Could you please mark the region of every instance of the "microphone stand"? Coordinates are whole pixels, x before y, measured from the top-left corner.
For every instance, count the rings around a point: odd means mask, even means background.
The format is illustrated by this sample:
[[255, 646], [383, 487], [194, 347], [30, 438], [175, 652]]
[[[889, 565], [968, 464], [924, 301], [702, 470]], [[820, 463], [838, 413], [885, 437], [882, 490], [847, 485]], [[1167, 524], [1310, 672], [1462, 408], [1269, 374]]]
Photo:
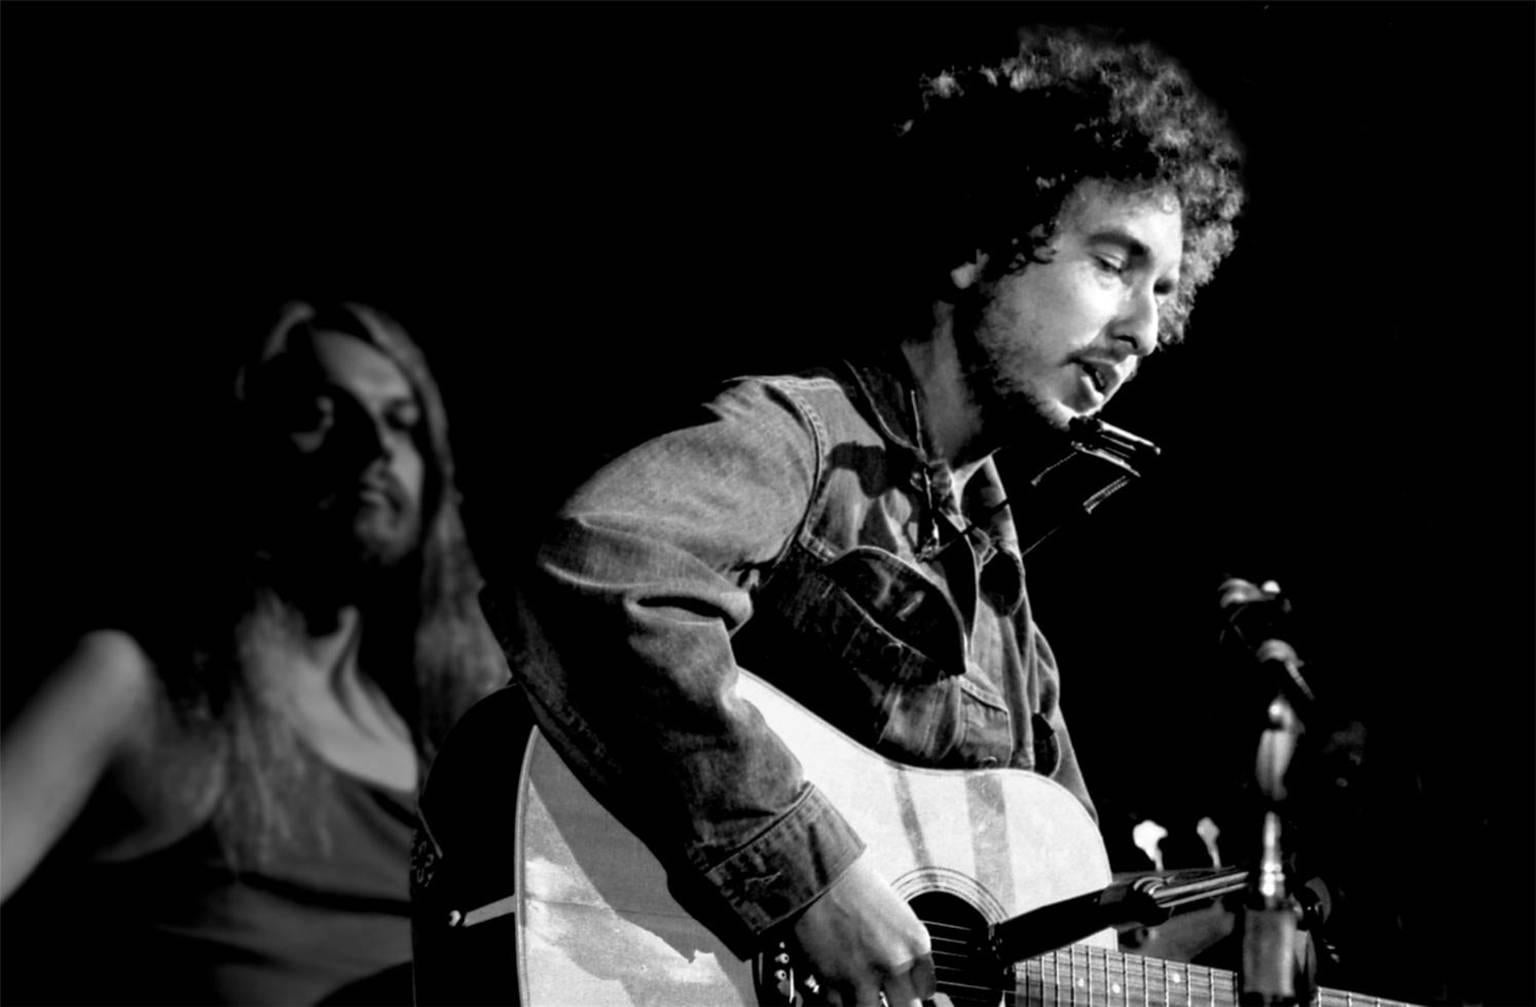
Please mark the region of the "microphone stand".
[[1310, 959], [1299, 931], [1303, 914], [1300, 904], [1288, 893], [1281, 842], [1281, 808], [1286, 796], [1284, 778], [1303, 726], [1283, 692], [1273, 699], [1267, 709], [1268, 725], [1261, 735], [1256, 758], [1256, 781], [1265, 801], [1259, 860], [1250, 877], [1242, 909], [1243, 940], [1238, 1002], [1245, 1007], [1291, 1007], [1312, 1002], [1311, 973], [1301, 963]]
[[1282, 847], [1282, 810], [1286, 797], [1285, 777], [1304, 727], [1297, 706], [1309, 716], [1318, 708], [1317, 700], [1300, 671], [1301, 662], [1294, 649], [1275, 634], [1291, 609], [1272, 580], [1260, 586], [1232, 577], [1220, 586], [1220, 608], [1228, 613], [1224, 635], [1250, 648], [1253, 638], [1263, 641], [1251, 652], [1260, 669], [1275, 680], [1275, 694], [1266, 707], [1266, 724], [1257, 747], [1255, 778], [1263, 809], [1259, 857], [1242, 905], [1243, 942], [1238, 1001], [1246, 1007], [1309, 1004], [1312, 996], [1311, 947], [1299, 933], [1310, 913], [1288, 891]]

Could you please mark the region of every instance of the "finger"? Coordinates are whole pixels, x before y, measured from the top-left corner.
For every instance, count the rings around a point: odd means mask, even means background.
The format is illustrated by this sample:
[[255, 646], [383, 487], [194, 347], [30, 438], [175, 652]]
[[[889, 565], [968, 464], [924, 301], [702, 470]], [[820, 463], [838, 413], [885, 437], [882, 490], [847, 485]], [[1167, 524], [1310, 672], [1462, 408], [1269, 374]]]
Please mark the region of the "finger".
[[931, 955], [922, 955], [914, 963], [910, 973], [910, 978], [916, 994], [921, 999], [931, 998], [936, 994], [937, 988], [935, 966]]
[[885, 981], [884, 986], [885, 1001], [888, 1007], [922, 1007], [922, 999], [918, 994], [912, 982], [910, 972], [888, 977]]
[[914, 960], [909, 968], [885, 979], [884, 990], [891, 1007], [915, 1007], [935, 994], [937, 988], [934, 964], [930, 955], [923, 955]]

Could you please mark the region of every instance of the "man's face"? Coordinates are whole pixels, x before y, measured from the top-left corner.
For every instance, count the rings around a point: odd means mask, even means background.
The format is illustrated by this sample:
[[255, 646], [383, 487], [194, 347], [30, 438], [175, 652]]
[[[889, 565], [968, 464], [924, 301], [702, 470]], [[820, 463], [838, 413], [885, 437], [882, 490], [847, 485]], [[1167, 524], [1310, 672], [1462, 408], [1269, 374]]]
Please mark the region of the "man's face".
[[421, 409], [408, 380], [390, 358], [362, 340], [344, 334], [323, 332], [291, 350], [306, 357], [301, 377], [283, 411], [282, 433], [296, 454], [295, 505], [310, 512], [299, 516], [320, 551], [334, 555], [338, 552], [366, 561], [390, 563], [410, 553], [419, 543], [425, 467], [419, 440]]
[[975, 280], [973, 309], [956, 313], [955, 340], [969, 391], [987, 430], [1010, 430], [1032, 412], [1060, 430], [1074, 417], [1097, 413], [1157, 346], [1159, 313], [1176, 288], [1182, 248], [1182, 218], [1176, 201], [1155, 196], [1123, 196], [1099, 182], [1084, 182], [1066, 205], [1058, 233], [1042, 257], [1047, 259], [997, 280]]

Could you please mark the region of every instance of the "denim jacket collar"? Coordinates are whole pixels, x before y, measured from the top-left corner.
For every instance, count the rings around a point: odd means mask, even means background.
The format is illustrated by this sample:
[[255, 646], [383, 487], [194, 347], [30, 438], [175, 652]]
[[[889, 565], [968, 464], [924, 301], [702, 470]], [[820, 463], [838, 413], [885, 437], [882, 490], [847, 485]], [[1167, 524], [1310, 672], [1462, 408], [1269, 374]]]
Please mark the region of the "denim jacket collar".
[[[992, 458], [988, 457], [969, 480], [960, 503], [967, 525], [961, 530], [972, 540], [981, 574], [981, 588], [1002, 611], [1012, 614], [1024, 598], [1024, 572], [1018, 539], [1010, 508], [1006, 504], [1006, 491]], [[851, 380], [854, 401], [893, 446], [911, 459], [914, 489], [922, 489], [921, 471], [936, 463], [929, 458], [919, 430], [913, 395], [914, 381], [905, 358], [894, 349], [871, 359], [843, 361], [843, 368]]]
[[843, 369], [851, 376], [854, 401], [889, 441], [913, 456], [913, 460], [926, 466], [929, 462], [913, 410], [913, 393], [915, 386], [909, 366], [899, 351], [893, 350], [871, 359], [843, 361]]

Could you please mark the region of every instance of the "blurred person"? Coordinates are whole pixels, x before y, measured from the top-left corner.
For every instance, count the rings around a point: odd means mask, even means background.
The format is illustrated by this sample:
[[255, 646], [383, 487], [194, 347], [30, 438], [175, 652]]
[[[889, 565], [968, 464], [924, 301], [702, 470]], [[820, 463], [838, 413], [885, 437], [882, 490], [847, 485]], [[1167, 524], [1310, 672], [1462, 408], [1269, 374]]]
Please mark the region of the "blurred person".
[[[0, 890], [6, 901], [5, 999], [9, 1002], [271, 1004], [411, 1002], [408, 865], [418, 781], [451, 722], [476, 699], [505, 681], [505, 664], [478, 610], [479, 578], [461, 521], [443, 402], [421, 352], [396, 322], [359, 304], [294, 303], [238, 371], [234, 411], [237, 434], [226, 455], [236, 483], [223, 532], [231, 546], [213, 582], [191, 586], [192, 613], [164, 598], [172, 624], [108, 626], [86, 634], [8, 726], [0, 753]], [[41, 943], [54, 951], [46, 960], [16, 950]]]

